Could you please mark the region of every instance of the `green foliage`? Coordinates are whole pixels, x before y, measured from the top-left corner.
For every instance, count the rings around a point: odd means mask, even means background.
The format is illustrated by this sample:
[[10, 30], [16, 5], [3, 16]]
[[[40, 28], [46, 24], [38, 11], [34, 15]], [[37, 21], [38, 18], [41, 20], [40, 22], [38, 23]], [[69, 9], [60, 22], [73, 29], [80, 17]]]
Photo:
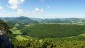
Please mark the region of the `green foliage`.
[[17, 29], [22, 29], [24, 26], [25, 28], [24, 23], [16, 23], [15, 26]]
[[[22, 21], [20, 22], [16, 21], [18, 22], [12, 25], [11, 26], [12, 26], [14, 27], [10, 30], [14, 33], [8, 36], [11, 38], [11, 39], [14, 45], [14, 48], [85, 48], [85, 34], [84, 36], [85, 32], [85, 25], [70, 24], [28, 24], [27, 20], [26, 21], [26, 22], [23, 21], [23, 19], [18, 19]], [[8, 25], [10, 26], [11, 23]], [[24, 23], [26, 23], [27, 21], [27, 24]], [[27, 37], [30, 36], [32, 37]]]
[[[12, 31], [7, 30], [9, 32], [13, 31], [11, 32], [13, 32], [13, 34], [9, 34], [10, 39], [11, 38], [13, 45], [14, 43], [14, 48], [85, 48], [85, 25], [82, 25], [83, 24], [78, 22], [80, 22], [80, 19], [70, 18], [72, 19], [43, 19], [45, 20], [41, 19], [34, 19], [34, 20], [30, 18], [25, 17], [21, 16], [23, 17], [11, 18], [5, 18], [6, 24], [5, 22], [2, 21], [4, 20], [0, 20], [0, 23], [4, 23], [5, 28], [6, 27], [7, 27], [6, 23], [9, 25], [7, 26], [13, 28], [9, 30], [11, 30]], [[2, 24], [0, 24], [0, 28], [1, 27], [4, 25]], [[60, 23], [58, 24], [52, 24], [53, 23]], [[44, 23], [42, 24], [36, 24], [38, 23]], [[82, 20], [84, 24], [84, 22], [85, 20]], [[51, 23], [51, 24], [47, 24], [50, 23]], [[64, 24], [59, 24], [62, 23]], [[78, 25], [79, 23], [80, 25]], [[69, 24], [66, 24], [67, 23]]]
[[55, 48], [56, 45], [55, 44], [52, 40], [42, 40], [34, 39], [30, 39], [28, 40], [19, 41], [17, 40], [13, 40], [13, 42], [15, 46], [15, 48]]
[[[58, 39], [60, 38], [54, 38], [56, 39], [52, 38], [40, 39], [31, 38], [27, 38], [30, 40], [21, 40], [23, 41], [19, 40], [15, 40], [17, 39], [12, 40], [14, 44], [15, 48], [85, 48], [85, 39], [83, 40], [77, 40], [81, 37], [78, 38], [77, 36], [76, 39], [72, 38], [68, 39], [70, 38], [62, 38]], [[82, 36], [81, 38], [83, 39]]]
[[6, 22], [9, 27], [12, 28], [15, 26], [16, 22], [17, 21], [8, 21]]
[[33, 37], [46, 38], [60, 38], [65, 37], [76, 36], [80, 34], [85, 33], [85, 25], [81, 25], [69, 24], [34, 24], [33, 26], [29, 26], [25, 27], [22, 29], [21, 28], [21, 32], [25, 35], [27, 35]]
[[18, 34], [16, 35], [23, 34], [19, 31], [21, 30], [12, 30], [13, 34]]
[[0, 29], [5, 28], [5, 29], [9, 29], [9, 27], [6, 23], [5, 21], [4, 23], [4, 21], [0, 19]]

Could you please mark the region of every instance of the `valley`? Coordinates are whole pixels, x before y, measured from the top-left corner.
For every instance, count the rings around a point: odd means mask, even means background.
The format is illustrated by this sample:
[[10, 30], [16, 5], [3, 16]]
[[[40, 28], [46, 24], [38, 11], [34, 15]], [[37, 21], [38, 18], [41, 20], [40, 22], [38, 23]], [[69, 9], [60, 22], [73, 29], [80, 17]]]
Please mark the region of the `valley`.
[[[45, 21], [43, 22], [37, 19], [36, 20], [27, 18], [28, 17], [20, 17], [18, 18], [12, 18], [14, 19], [8, 18], [2, 18], [8, 25], [11, 29], [9, 29], [13, 32], [11, 33], [13, 34], [9, 35], [11, 40], [12, 40], [13, 44], [14, 44], [15, 48], [85, 48], [85, 28], [84, 19], [81, 19], [82, 22], [78, 21], [80, 20], [73, 19], [69, 19], [67, 20], [71, 20], [66, 22], [65, 19], [63, 22], [59, 22], [57, 21], [56, 23], [56, 21], [52, 23], [51, 21], [50, 23]], [[72, 23], [72, 20], [76, 22]]]

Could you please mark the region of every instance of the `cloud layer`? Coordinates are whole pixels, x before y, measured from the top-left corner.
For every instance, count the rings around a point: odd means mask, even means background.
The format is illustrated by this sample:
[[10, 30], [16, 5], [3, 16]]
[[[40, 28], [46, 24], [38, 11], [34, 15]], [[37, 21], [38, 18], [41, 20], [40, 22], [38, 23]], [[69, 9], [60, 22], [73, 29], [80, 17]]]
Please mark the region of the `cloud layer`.
[[4, 9], [1, 5], [0, 7], [0, 11], [2, 11]]
[[20, 5], [21, 4], [25, 2], [25, 0], [9, 0], [8, 2], [10, 6], [11, 9], [18, 9]]

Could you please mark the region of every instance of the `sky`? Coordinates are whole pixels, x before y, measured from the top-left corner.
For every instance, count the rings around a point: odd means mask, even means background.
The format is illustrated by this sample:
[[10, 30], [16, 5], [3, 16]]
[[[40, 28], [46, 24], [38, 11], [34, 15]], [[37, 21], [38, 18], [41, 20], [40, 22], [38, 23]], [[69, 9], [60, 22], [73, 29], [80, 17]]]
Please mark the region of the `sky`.
[[85, 18], [85, 0], [0, 0], [0, 17], [15, 17], [24, 16], [32, 18]]

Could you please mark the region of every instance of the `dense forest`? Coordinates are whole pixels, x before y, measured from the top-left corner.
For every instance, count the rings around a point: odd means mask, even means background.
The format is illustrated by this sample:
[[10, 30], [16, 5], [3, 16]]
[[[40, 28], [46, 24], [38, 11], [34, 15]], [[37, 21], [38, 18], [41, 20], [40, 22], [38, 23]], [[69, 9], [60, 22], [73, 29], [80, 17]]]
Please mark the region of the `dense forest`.
[[81, 25], [67, 24], [35, 24], [33, 25], [27, 26], [21, 29], [21, 33], [22, 31], [24, 35], [32, 36], [33, 37], [46, 38], [60, 38], [65, 37], [76, 36], [80, 34], [85, 33], [85, 25]]
[[7, 23], [9, 27], [11, 32], [13, 33], [11, 34], [9, 34], [10, 39], [12, 42], [15, 48], [85, 48], [85, 27], [84, 23], [80, 24], [81, 23], [77, 24], [79, 23], [74, 24], [70, 23], [69, 24], [67, 23], [54, 23], [56, 24], [50, 23], [40, 23], [40, 22], [36, 20], [32, 20], [25, 17], [26, 18], [21, 17], [19, 18], [14, 18], [16, 19], [12, 18], [15, 20], [9, 19], [9, 20], [6, 18], [3, 19], [2, 17], [2, 19]]

